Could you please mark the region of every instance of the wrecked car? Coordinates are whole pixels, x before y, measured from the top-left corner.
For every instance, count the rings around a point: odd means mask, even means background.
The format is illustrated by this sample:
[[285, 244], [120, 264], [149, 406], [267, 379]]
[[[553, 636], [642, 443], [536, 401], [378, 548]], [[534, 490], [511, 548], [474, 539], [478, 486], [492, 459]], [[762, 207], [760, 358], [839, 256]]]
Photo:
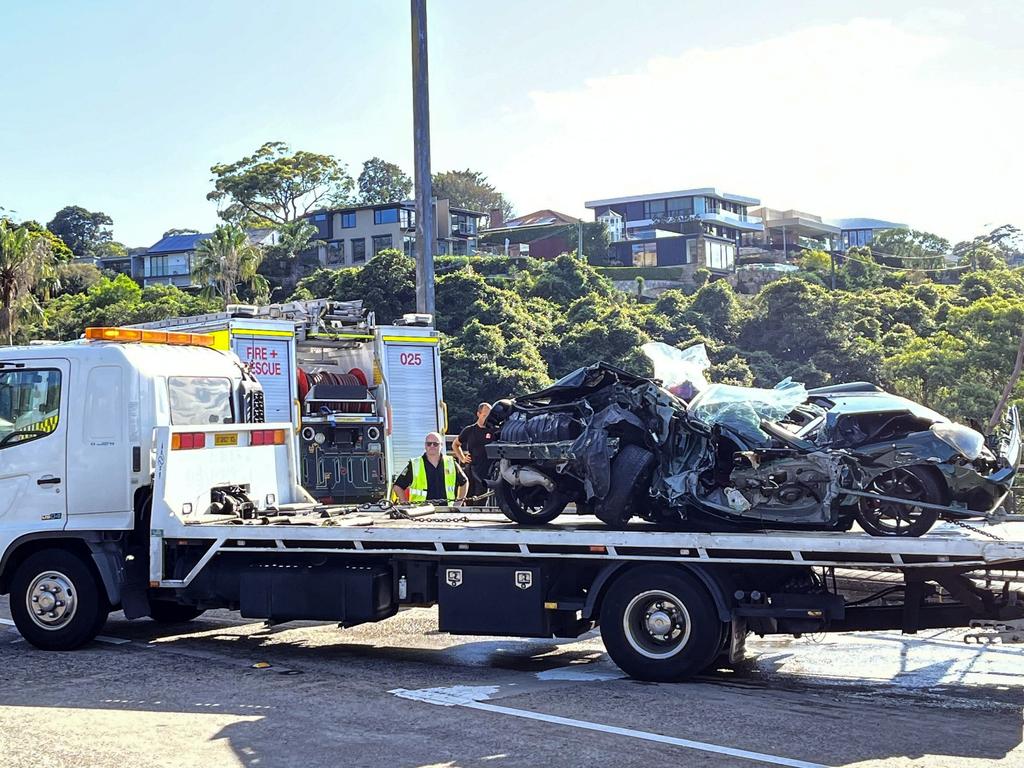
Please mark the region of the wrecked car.
[[993, 520], [1004, 514], [1003, 504], [1012, 484], [1020, 454], [1020, 428], [1016, 408], [1011, 408], [999, 433], [989, 438], [930, 409], [864, 381], [809, 389], [788, 379], [772, 389], [709, 384], [693, 372], [694, 386], [667, 388], [662, 379], [645, 378], [602, 362], [574, 371], [543, 391], [494, 404], [489, 420], [500, 436], [487, 450], [494, 463], [491, 485], [501, 510], [519, 524], [549, 523], [572, 502], [580, 514], [593, 514], [612, 527], [622, 527], [635, 516], [673, 529], [712, 531], [759, 529], [847, 531], [856, 523], [867, 533], [880, 536], [921, 536], [938, 521]]

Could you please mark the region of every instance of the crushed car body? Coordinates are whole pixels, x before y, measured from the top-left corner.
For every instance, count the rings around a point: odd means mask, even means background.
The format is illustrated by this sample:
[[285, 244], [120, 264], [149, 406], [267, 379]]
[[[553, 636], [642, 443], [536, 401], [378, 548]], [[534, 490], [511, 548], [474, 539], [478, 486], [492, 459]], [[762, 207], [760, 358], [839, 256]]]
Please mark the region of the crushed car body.
[[645, 378], [602, 362], [577, 370], [540, 392], [496, 403], [489, 419], [500, 435], [487, 449], [496, 466], [491, 483], [499, 506], [508, 517], [524, 525], [550, 522], [572, 502], [580, 513], [591, 513], [615, 528], [637, 516], [665, 527], [699, 530], [768, 529], [849, 530], [855, 522], [872, 535], [920, 536], [938, 520], [995, 520], [1004, 514], [1003, 503], [1011, 488], [1020, 453], [1020, 427], [1016, 408], [1011, 408], [1000, 431], [989, 438], [928, 408], [862, 381], [812, 389], [787, 379], [772, 389], [710, 384], [702, 376], [709, 364], [703, 348], [680, 351], [664, 345], [645, 345], [645, 350], [655, 362], [658, 379]]

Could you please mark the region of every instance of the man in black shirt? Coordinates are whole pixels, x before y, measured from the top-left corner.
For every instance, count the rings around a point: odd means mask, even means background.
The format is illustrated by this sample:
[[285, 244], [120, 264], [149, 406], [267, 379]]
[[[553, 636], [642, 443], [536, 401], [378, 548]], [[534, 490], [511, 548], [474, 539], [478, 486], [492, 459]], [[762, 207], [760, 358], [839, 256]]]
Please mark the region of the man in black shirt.
[[490, 404], [484, 402], [479, 404], [476, 413], [477, 421], [463, 429], [453, 443], [453, 453], [461, 462], [469, 466], [470, 488], [470, 496], [474, 498], [485, 494], [488, 489], [485, 482], [490, 473], [491, 461], [488, 459], [485, 446], [494, 441], [497, 437], [493, 430], [486, 426], [486, 421], [491, 409]]
[[419, 504], [430, 502], [440, 504], [455, 504], [465, 498], [468, 484], [465, 474], [452, 457], [441, 454], [441, 448], [443, 444], [441, 436], [433, 431], [425, 437], [425, 450], [422, 456], [411, 459], [403, 471], [396, 480], [392, 489], [393, 494], [401, 501]]

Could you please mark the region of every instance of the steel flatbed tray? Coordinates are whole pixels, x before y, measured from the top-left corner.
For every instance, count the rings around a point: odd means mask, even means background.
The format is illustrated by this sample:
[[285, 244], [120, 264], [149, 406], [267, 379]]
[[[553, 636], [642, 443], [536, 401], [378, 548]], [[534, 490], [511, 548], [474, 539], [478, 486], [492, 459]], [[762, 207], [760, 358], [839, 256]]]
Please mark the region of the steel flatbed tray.
[[1017, 522], [971, 530], [943, 523], [921, 538], [872, 537], [862, 532], [800, 532], [766, 531], [735, 533], [700, 533], [657, 530], [642, 521], [614, 531], [592, 516], [566, 514], [546, 526], [526, 527], [512, 523], [493, 508], [424, 507], [319, 508], [295, 514], [226, 522], [223, 517], [201, 516], [166, 531], [153, 531], [154, 537], [213, 540], [204, 560], [217, 553], [242, 550], [282, 553], [288, 551], [393, 555], [445, 558], [571, 558], [575, 560], [640, 560], [745, 564], [801, 565], [899, 569], [949, 567], [1024, 570], [1024, 527]]

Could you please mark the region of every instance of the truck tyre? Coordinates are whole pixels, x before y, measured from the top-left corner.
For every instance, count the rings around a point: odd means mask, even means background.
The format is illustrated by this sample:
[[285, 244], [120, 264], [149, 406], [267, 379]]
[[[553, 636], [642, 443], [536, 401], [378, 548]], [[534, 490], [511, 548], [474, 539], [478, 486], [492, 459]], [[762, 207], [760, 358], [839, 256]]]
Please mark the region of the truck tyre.
[[632, 677], [645, 681], [672, 682], [700, 673], [711, 665], [720, 649], [723, 629], [712, 599], [704, 586], [683, 571], [664, 566], [647, 566], [628, 571], [613, 582], [603, 600], [600, 615], [601, 635], [610, 657], [624, 671]]
[[190, 622], [202, 615], [206, 611], [195, 607], [167, 600], [161, 600], [150, 598], [150, 618], [158, 624], [178, 624]]
[[655, 458], [654, 454], [637, 445], [630, 444], [623, 447], [613, 459], [611, 465], [612, 485], [605, 497], [595, 504], [595, 515], [611, 528], [622, 529], [633, 515], [636, 500], [647, 493], [646, 482], [647, 473]]
[[101, 629], [109, 613], [110, 608], [98, 576], [90, 565], [74, 553], [61, 549], [48, 549], [30, 555], [17, 569], [11, 583], [10, 608], [17, 629], [29, 643], [42, 650], [59, 651], [73, 650], [93, 640]]

